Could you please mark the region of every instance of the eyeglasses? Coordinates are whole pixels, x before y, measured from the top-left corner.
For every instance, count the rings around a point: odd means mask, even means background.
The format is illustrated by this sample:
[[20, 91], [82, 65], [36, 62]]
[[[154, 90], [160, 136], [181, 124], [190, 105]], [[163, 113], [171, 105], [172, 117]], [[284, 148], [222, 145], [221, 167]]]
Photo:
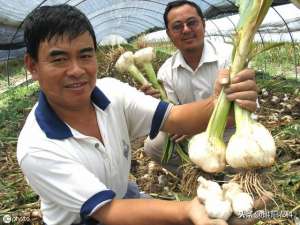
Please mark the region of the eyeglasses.
[[200, 22], [199, 20], [195, 19], [191, 19], [185, 22], [179, 22], [179, 21], [174, 23], [174, 24], [171, 25], [171, 30], [175, 33], [181, 33], [184, 29], [185, 24], [189, 29], [194, 30], [197, 28]]

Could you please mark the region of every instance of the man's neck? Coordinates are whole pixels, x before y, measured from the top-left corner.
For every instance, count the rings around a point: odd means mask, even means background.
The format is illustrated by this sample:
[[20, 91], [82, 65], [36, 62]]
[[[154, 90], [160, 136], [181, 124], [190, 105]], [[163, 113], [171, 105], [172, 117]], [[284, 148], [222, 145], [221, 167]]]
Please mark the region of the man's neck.
[[197, 68], [201, 59], [203, 50], [203, 46], [202, 48], [190, 50], [182, 51], [181, 52], [187, 64], [194, 70]]
[[54, 109], [58, 116], [65, 122], [72, 126], [72, 125], [77, 123], [84, 122], [81, 120], [85, 120], [89, 118], [94, 112], [94, 107], [92, 104], [92, 102], [89, 103], [83, 106], [82, 104], [80, 108], [69, 108], [55, 107], [54, 105]]
[[98, 140], [102, 141], [102, 139], [99, 127], [97, 122], [97, 118], [94, 106], [93, 106], [92, 102], [89, 103], [80, 107], [80, 108], [64, 109], [57, 107], [54, 106], [54, 109], [57, 114], [60, 118], [62, 120], [70, 126], [85, 135], [97, 138]]

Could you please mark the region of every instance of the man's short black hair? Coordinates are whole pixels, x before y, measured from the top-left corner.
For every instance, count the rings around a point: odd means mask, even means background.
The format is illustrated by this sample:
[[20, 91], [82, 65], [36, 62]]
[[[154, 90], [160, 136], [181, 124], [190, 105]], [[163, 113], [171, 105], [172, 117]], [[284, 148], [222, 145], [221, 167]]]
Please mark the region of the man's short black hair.
[[23, 25], [24, 31], [24, 40], [27, 50], [27, 52], [33, 59], [38, 60], [38, 50], [40, 43], [46, 40], [50, 41], [53, 37], [57, 37], [67, 35], [71, 40], [88, 31], [93, 39], [95, 50], [97, 47], [95, 33], [91, 24], [87, 17], [79, 10], [75, 7], [65, 4], [59, 4], [61, 5], [44, 6], [34, 9], [26, 18]]
[[180, 6], [185, 5], [187, 4], [196, 9], [198, 15], [203, 19], [204, 19], [204, 17], [201, 8], [195, 3], [191, 1], [183, 0], [174, 0], [176, 1], [169, 2], [166, 7], [165, 10], [164, 14], [164, 18], [165, 28], [168, 29], [168, 20], [167, 18], [170, 11], [171, 10]]

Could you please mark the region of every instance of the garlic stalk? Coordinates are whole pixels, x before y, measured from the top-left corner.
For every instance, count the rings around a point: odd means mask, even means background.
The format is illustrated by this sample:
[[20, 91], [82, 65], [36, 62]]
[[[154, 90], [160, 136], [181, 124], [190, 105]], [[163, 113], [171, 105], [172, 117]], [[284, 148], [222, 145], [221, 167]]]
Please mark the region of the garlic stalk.
[[134, 59], [133, 54], [131, 51], [127, 51], [121, 55], [117, 61], [115, 65], [116, 68], [120, 73], [129, 72], [130, 75], [138, 82], [143, 85], [149, 84], [149, 82], [145, 79], [143, 75], [134, 64]]
[[[153, 60], [156, 56], [154, 49], [152, 47], [148, 47], [139, 50], [134, 53], [134, 62], [145, 71], [148, 79], [155, 89], [158, 90], [160, 94], [160, 98], [164, 101], [170, 102], [167, 97], [167, 95], [163, 87], [159, 82], [157, 79], [156, 73], [155, 72], [152, 63]], [[186, 153], [185, 148], [187, 141], [184, 141], [180, 143], [175, 143], [175, 142], [171, 140], [169, 136], [167, 136], [164, 147], [163, 152], [162, 159], [162, 163], [167, 163], [170, 159], [173, 154], [174, 150], [175, 151], [183, 162], [189, 162], [189, 159]]]
[[232, 212], [231, 204], [229, 200], [228, 199], [224, 199], [223, 194], [221, 187], [218, 183], [208, 180], [200, 176], [198, 179], [199, 185], [197, 189], [197, 196], [204, 204], [206, 211], [209, 216], [209, 217], [214, 218], [226, 220], [231, 216]]
[[[226, 152], [226, 160], [229, 165], [235, 168], [247, 168], [267, 167], [272, 165], [275, 161], [276, 147], [273, 138], [267, 129], [260, 124], [251, 119], [250, 112], [240, 108], [236, 103], [234, 104], [236, 127], [236, 132], [229, 141]], [[271, 0], [249, 0], [245, 1], [240, 1], [240, 19], [237, 30], [235, 41], [235, 51], [230, 76], [232, 78], [246, 66], [249, 55], [251, 51], [251, 46], [255, 33], [266, 14], [272, 2]]]
[[247, 193], [242, 191], [240, 185], [234, 182], [228, 182], [230, 183], [223, 184], [222, 187], [224, 194], [225, 199], [227, 199], [231, 202], [231, 206], [233, 211], [235, 215], [239, 216], [243, 214], [247, 215], [252, 212], [254, 204], [253, 198]]
[[156, 74], [153, 68], [152, 61], [156, 56], [154, 49], [152, 47], [148, 47], [139, 50], [134, 53], [134, 60], [137, 65], [143, 68], [146, 73], [147, 77], [149, 81], [153, 86], [156, 89], [160, 92], [161, 98], [163, 100], [168, 101], [165, 91], [159, 83], [157, 79]]

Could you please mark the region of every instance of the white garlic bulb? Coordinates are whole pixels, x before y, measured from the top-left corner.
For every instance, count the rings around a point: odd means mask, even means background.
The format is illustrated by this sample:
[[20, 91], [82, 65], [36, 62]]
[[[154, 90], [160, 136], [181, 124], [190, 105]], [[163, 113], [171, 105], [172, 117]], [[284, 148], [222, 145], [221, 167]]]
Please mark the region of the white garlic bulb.
[[238, 184], [234, 182], [230, 182], [222, 185], [223, 190], [225, 199], [230, 200], [232, 208], [234, 214], [238, 216], [244, 213], [252, 213], [254, 202], [253, 198], [247, 193], [243, 192], [239, 184]]
[[247, 215], [250, 213], [252, 213], [254, 203], [253, 199], [248, 193], [242, 192], [233, 197], [231, 201], [232, 209], [235, 215], [239, 216], [244, 214]]
[[213, 198], [213, 197], [211, 198], [207, 198], [205, 204], [205, 208], [209, 216], [209, 217], [213, 218], [226, 220], [231, 216], [232, 212], [231, 204], [229, 200], [222, 200], [218, 198]]
[[214, 173], [223, 171], [225, 167], [225, 152], [226, 146], [222, 139], [216, 136], [209, 137], [208, 132], [203, 132], [192, 137], [189, 142], [188, 151], [189, 157], [193, 163], [200, 167], [204, 171], [210, 173]]
[[265, 127], [258, 123], [252, 123], [252, 124], [243, 128], [243, 130], [237, 130], [235, 134], [231, 138], [228, 144], [226, 151], [226, 160], [228, 164], [234, 168], [253, 168], [266, 167], [270, 166], [275, 162], [276, 150], [275, 142], [270, 133]]
[[200, 176], [197, 180], [199, 183], [199, 185], [197, 189], [197, 195], [200, 200], [204, 203], [205, 203], [206, 199], [212, 197], [218, 198], [221, 199], [223, 198], [223, 192], [220, 185], [218, 183], [208, 180], [207, 181], [204, 177]]

